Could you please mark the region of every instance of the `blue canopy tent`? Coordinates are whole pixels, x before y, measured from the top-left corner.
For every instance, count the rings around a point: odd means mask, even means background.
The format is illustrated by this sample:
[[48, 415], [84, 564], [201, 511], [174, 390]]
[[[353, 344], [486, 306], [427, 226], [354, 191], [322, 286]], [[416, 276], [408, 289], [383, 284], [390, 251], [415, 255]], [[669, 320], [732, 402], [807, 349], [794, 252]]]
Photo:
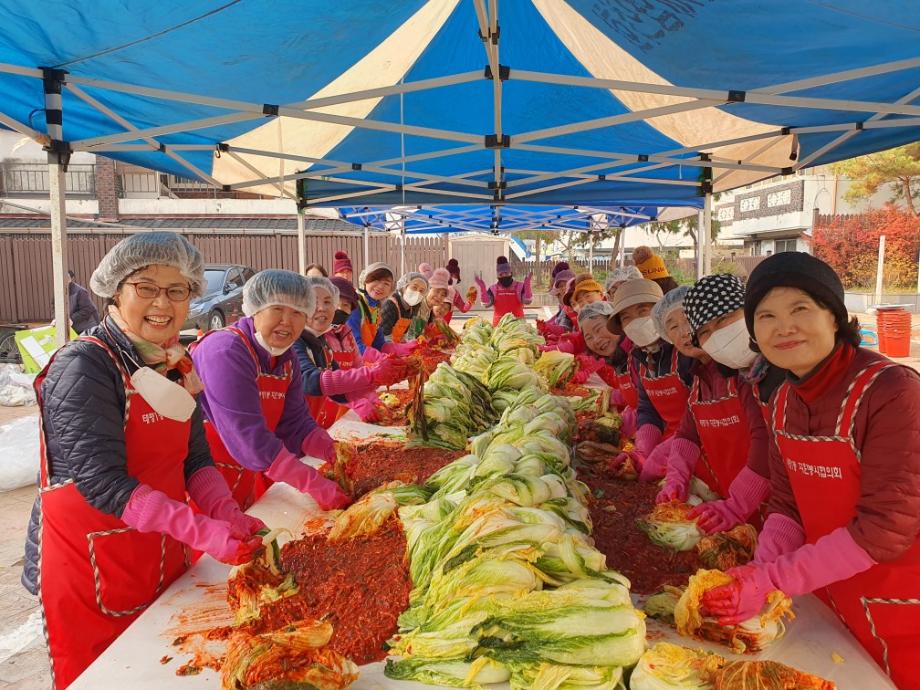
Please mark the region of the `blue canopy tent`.
[[65, 259], [61, 169], [71, 151], [84, 150], [227, 187], [288, 196], [312, 206], [474, 204], [660, 207], [701, 204], [710, 193], [801, 168], [886, 148], [920, 139], [920, 62], [917, 39], [920, 4], [912, 0], [878, 0], [868, 9], [862, 0], [804, 3], [791, 0], [648, 0], [638, 3], [605, 0], [405, 0], [394, 4], [368, 0], [200, 0], [153, 4], [136, 0], [9, 0], [0, 5], [0, 123], [43, 142], [49, 150], [55, 248], [54, 275], [63, 295]]

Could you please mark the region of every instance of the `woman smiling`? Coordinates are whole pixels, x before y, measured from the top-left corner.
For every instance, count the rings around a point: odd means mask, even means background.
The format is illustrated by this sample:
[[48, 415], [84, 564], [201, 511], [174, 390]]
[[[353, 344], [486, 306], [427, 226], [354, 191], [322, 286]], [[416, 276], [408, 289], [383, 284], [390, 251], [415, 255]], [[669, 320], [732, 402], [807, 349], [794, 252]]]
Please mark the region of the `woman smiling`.
[[766, 597], [777, 588], [792, 597], [815, 591], [828, 603], [865, 648], [903, 690], [920, 688], [914, 659], [920, 639], [920, 529], [920, 378], [917, 373], [859, 345], [858, 323], [848, 318], [841, 281], [827, 264], [805, 253], [787, 252], [768, 258], [752, 272], [746, 289], [744, 311], [747, 328], [757, 347], [772, 364], [788, 371], [787, 379], [774, 396], [772, 422], [775, 443], [770, 445], [771, 504], [753, 564], [728, 571], [735, 581], [704, 595], [704, 607], [727, 622], [743, 620], [760, 611]]
[[[65, 688], [188, 567], [188, 546], [228, 563], [245, 563], [261, 546], [261, 539], [251, 536], [265, 525], [241, 512], [211, 459], [195, 397], [202, 385], [178, 336], [193, 296], [200, 294], [204, 271], [200, 253], [182, 237], [165, 231], [132, 235], [112, 248], [91, 276], [91, 289], [110, 303], [102, 323], [59, 351], [36, 380], [43, 442], [40, 469], [40, 491], [30, 523], [23, 584], [40, 598], [55, 688]], [[199, 513], [189, 508], [187, 495], [196, 502]]]
[[206, 421], [205, 426], [212, 453], [240, 505], [245, 509], [261, 496], [273, 481], [283, 481], [312, 496], [323, 510], [345, 506], [349, 500], [336, 484], [326, 479], [298, 458], [303, 455], [329, 460], [335, 458], [333, 441], [311, 416], [304, 399], [301, 372], [295, 354], [289, 350], [314, 312], [315, 296], [308, 279], [290, 271], [265, 270], [252, 277], [243, 288], [243, 311], [247, 315], [233, 326], [207, 334], [194, 350], [193, 357], [205, 386], [202, 403]]

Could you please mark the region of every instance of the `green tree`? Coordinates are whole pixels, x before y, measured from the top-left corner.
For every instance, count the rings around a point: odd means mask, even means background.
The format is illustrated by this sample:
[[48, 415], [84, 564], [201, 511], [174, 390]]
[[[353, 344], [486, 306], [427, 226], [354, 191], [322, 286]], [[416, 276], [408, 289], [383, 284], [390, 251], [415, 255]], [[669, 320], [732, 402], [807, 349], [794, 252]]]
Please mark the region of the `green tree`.
[[832, 173], [849, 178], [853, 182], [843, 197], [850, 203], [870, 198], [884, 185], [892, 185], [892, 194], [889, 201], [904, 203], [911, 216], [918, 217], [917, 203], [920, 199], [920, 141], [903, 146], [839, 162], [831, 166]]

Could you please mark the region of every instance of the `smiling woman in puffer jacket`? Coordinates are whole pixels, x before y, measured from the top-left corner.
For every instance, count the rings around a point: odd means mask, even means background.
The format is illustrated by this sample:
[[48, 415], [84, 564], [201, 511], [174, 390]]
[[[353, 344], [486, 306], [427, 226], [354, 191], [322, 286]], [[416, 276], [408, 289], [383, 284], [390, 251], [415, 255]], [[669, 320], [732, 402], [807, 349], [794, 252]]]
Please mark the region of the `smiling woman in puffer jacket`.
[[753, 564], [728, 571], [734, 581], [705, 593], [703, 606], [726, 622], [745, 620], [761, 610], [767, 595], [778, 589], [793, 597], [814, 591], [828, 604], [901, 690], [920, 689], [915, 659], [920, 637], [920, 375], [860, 346], [858, 322], [848, 320], [842, 283], [828, 265], [806, 253], [785, 252], [764, 260], [752, 273], [746, 288], [744, 310], [747, 329], [760, 351], [772, 363], [789, 373], [773, 399], [770, 468], [771, 500]]
[[[55, 689], [64, 689], [188, 567], [188, 545], [228, 563], [245, 563], [261, 546], [261, 539], [252, 535], [266, 525], [241, 513], [211, 458], [195, 396], [202, 386], [178, 335], [188, 311], [190, 297], [200, 293], [204, 267], [198, 250], [173, 232], [134, 234], [108, 252], [92, 276], [91, 289], [112, 303], [102, 323], [59, 351], [36, 380], [42, 435], [39, 494], [30, 523], [23, 583], [40, 597]], [[193, 512], [185, 495], [194, 500], [200, 512]]]

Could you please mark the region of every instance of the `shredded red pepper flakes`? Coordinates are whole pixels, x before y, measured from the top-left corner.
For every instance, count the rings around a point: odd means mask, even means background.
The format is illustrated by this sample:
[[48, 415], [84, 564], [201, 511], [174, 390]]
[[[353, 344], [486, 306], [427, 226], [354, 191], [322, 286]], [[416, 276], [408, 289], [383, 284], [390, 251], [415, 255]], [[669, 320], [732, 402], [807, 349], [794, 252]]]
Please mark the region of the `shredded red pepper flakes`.
[[325, 534], [314, 534], [285, 544], [282, 550], [282, 570], [293, 573], [299, 586], [298, 594], [261, 606], [259, 618], [244, 627], [251, 632], [256, 633], [277, 629], [301, 619], [327, 619], [333, 626], [333, 635], [328, 647], [361, 665], [384, 659], [387, 655], [382, 645], [396, 632], [398, 616], [406, 609], [411, 588], [406, 555], [406, 540], [396, 519], [392, 518], [374, 534], [347, 542], [328, 543]]
[[409, 484], [423, 483], [435, 472], [459, 457], [463, 456], [465, 452], [422, 447], [408, 448], [403, 444], [391, 441], [375, 441], [364, 443], [360, 443], [352, 447], [351, 456], [345, 468], [345, 473], [353, 496], [358, 497], [386, 483], [397, 480]]
[[602, 465], [596, 466], [581, 465], [578, 469], [578, 478], [590, 487], [589, 509], [594, 525], [593, 535], [596, 547], [607, 556], [607, 566], [630, 578], [633, 593], [650, 594], [658, 591], [665, 585], [685, 586], [689, 576], [702, 566], [695, 550], [687, 552], [674, 552], [653, 544], [635, 523], [652, 511], [659, 488], [656, 484], [607, 478]]

